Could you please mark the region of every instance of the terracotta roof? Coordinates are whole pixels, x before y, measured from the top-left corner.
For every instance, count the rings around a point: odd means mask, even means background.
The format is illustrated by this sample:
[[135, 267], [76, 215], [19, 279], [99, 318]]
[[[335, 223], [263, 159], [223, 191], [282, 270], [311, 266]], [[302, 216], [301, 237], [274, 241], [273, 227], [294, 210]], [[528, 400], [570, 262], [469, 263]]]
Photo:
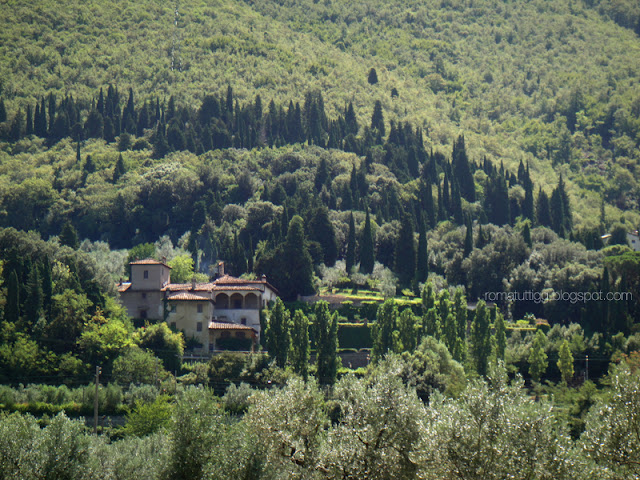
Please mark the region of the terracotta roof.
[[262, 289], [258, 287], [256, 287], [245, 285], [224, 286], [222, 285], [216, 285], [211, 289], [214, 291], [262, 291]]
[[228, 275], [224, 275], [214, 281], [214, 284], [237, 284], [260, 283], [264, 283], [261, 281], [254, 281], [242, 279]]
[[209, 330], [250, 330], [255, 332], [254, 328], [244, 325], [239, 324], [224, 322], [220, 322], [212, 321], [209, 325]]
[[194, 290], [192, 283], [179, 284], [177, 283], [169, 283], [162, 288], [162, 291], [205, 291], [210, 292], [213, 287], [213, 283], [197, 283]]
[[118, 292], [124, 292], [130, 288], [131, 287], [131, 283], [123, 283], [119, 285], [118, 286]]
[[165, 263], [156, 260], [154, 259], [148, 258], [146, 259], [138, 260], [131, 262], [130, 261], [130, 265], [162, 265], [166, 267], [171, 269], [172, 268]]
[[198, 295], [192, 293], [184, 292], [180, 292], [175, 294], [168, 297], [167, 300], [170, 301], [212, 301], [211, 298]]
[[261, 285], [263, 288], [259, 290], [263, 290], [265, 285], [275, 292], [278, 293], [276, 288], [271, 285], [266, 279], [266, 277], [256, 280], [248, 280], [235, 277], [229, 275], [225, 275], [212, 282], [216, 285]]

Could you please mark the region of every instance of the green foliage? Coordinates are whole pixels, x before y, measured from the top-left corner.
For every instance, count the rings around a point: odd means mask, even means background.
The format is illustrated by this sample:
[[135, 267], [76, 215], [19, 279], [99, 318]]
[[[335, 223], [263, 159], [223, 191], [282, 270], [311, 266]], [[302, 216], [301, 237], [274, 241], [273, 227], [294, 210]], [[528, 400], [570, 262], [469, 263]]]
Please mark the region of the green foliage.
[[567, 382], [573, 378], [574, 372], [574, 360], [573, 356], [569, 347], [569, 342], [566, 340], [564, 340], [560, 348], [559, 353], [559, 357], [557, 363], [558, 368], [561, 374], [563, 382]]
[[328, 304], [323, 301], [315, 303], [314, 315], [315, 313], [314, 332], [314, 337], [316, 349], [316, 376], [320, 384], [325, 385], [331, 385], [335, 382], [340, 361], [337, 354], [338, 350], [338, 322], [337, 311], [330, 315]]
[[113, 365], [113, 377], [116, 382], [125, 385], [132, 383], [147, 383], [151, 384], [165, 377], [167, 373], [160, 364], [160, 360], [151, 353], [144, 350], [138, 347], [133, 346], [126, 349], [123, 354], [116, 358]]
[[141, 348], [150, 350], [158, 358], [162, 361], [162, 366], [169, 371], [178, 371], [180, 368], [184, 351], [185, 345], [183, 336], [181, 332], [173, 332], [166, 323], [162, 322], [152, 325], [147, 325], [136, 332], [134, 340]]
[[598, 401], [591, 410], [587, 418], [587, 426], [584, 433], [581, 437], [581, 442], [588, 456], [597, 462], [604, 469], [601, 473], [602, 477], [621, 478], [631, 478], [640, 474], [640, 461], [638, 457], [640, 450], [640, 446], [638, 442], [637, 427], [640, 416], [640, 386], [638, 372], [632, 372], [628, 366], [621, 366], [613, 371], [611, 377], [611, 394], [608, 398]]
[[534, 381], [539, 382], [542, 376], [545, 372], [548, 366], [547, 354], [545, 353], [546, 337], [541, 330], [537, 330], [535, 336], [529, 355], [529, 373]]
[[291, 332], [291, 351], [290, 358], [294, 371], [300, 375], [306, 380], [308, 376], [308, 369], [310, 352], [309, 335], [309, 320], [300, 310], [296, 310], [293, 317]]
[[275, 359], [276, 363], [280, 368], [284, 368], [287, 362], [288, 357], [291, 344], [291, 321], [289, 312], [285, 308], [282, 300], [278, 298], [274, 306], [269, 313], [267, 327], [265, 334], [267, 347], [271, 358]]
[[372, 359], [379, 360], [388, 352], [393, 351], [393, 333], [396, 328], [396, 321], [398, 314], [396, 305], [393, 300], [386, 300], [383, 304], [379, 306], [375, 322], [372, 333], [373, 339]]
[[179, 397], [174, 408], [169, 429], [169, 461], [165, 471], [163, 477], [194, 480], [204, 478], [204, 473], [206, 466], [213, 458], [216, 453], [217, 447], [221, 444], [226, 427], [223, 414], [218, 407], [210, 391], [201, 388], [189, 387]]
[[124, 428], [125, 434], [140, 437], [150, 435], [168, 426], [170, 422], [172, 409], [167, 396], [158, 396], [153, 402], [149, 403], [136, 402], [134, 408], [127, 413], [127, 422]]

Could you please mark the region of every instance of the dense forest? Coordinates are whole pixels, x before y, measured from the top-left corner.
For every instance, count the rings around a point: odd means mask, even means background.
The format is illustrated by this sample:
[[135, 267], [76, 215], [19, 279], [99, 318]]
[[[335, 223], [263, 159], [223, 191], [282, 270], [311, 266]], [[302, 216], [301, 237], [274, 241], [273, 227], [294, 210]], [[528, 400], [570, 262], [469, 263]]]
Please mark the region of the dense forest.
[[[0, 24], [0, 478], [128, 478], [143, 471], [148, 478], [637, 478], [639, 461], [640, 253], [630, 248], [628, 234], [640, 228], [640, 7], [630, 0], [438, 1], [381, 2], [236, 0], [163, 2], [55, 2], [26, 0], [6, 3]], [[128, 262], [147, 258], [166, 260], [174, 282], [210, 281], [220, 260], [230, 274], [252, 279], [265, 274], [282, 298], [261, 312], [263, 335], [255, 353], [221, 352], [207, 361], [186, 361], [196, 341], [166, 325], [129, 317], [118, 301], [116, 285], [129, 276]], [[78, 419], [93, 413], [95, 395], [102, 419], [94, 435]], [[365, 366], [353, 367], [348, 358], [366, 359]]]

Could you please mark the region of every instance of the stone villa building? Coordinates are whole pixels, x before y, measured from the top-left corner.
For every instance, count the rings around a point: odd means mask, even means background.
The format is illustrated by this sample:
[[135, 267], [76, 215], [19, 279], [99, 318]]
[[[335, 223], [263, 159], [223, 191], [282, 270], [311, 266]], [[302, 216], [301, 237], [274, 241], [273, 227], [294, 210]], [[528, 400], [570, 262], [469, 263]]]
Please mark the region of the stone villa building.
[[174, 329], [183, 331], [186, 339], [192, 339], [201, 346], [194, 349], [195, 354], [207, 354], [216, 350], [228, 348], [232, 345], [252, 349], [258, 341], [260, 334], [260, 324], [259, 311], [277, 298], [277, 291], [269, 284], [264, 276], [259, 280], [244, 280], [224, 274], [224, 263], [219, 263], [217, 279], [209, 283], [197, 283], [179, 284], [171, 283], [170, 274], [171, 268], [164, 262], [151, 259], [130, 262], [131, 270], [130, 282], [120, 283], [118, 289], [121, 301], [131, 317], [166, 322]]

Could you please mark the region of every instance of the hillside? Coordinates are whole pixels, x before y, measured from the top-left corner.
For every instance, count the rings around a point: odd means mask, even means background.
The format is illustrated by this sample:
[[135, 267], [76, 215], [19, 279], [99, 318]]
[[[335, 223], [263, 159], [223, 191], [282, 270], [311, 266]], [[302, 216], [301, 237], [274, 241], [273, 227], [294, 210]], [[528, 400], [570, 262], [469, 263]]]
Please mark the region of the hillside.
[[[426, 147], [449, 153], [454, 139], [463, 133], [473, 162], [486, 157], [514, 171], [521, 160], [530, 162], [533, 180], [550, 191], [557, 182], [557, 173], [564, 170], [572, 197], [577, 225], [595, 226], [602, 193], [613, 207], [632, 211], [638, 208], [638, 137], [640, 130], [640, 88], [637, 83], [640, 60], [640, 40], [634, 31], [640, 14], [634, 2], [556, 2], [548, 1], [505, 3], [498, 0], [429, 2], [368, 2], [357, 7], [349, 2], [234, 2], [226, 0], [215, 2], [68, 2], [63, 10], [54, 2], [14, 2], [4, 11], [0, 36], [0, 92], [10, 114], [51, 93], [84, 101], [97, 100], [97, 91], [112, 83], [125, 93], [131, 86], [139, 99], [168, 99], [172, 94], [178, 102], [197, 107], [207, 93], [222, 94], [230, 84], [241, 103], [260, 95], [265, 103], [303, 102], [305, 92], [318, 88], [323, 93], [328, 114], [337, 114], [352, 100], [361, 125], [368, 123], [375, 100], [381, 101], [387, 120], [408, 121], [424, 130]], [[369, 68], [377, 69], [379, 82], [372, 86], [366, 81]], [[636, 213], [626, 216], [630, 226], [640, 223]], [[398, 97], [391, 97], [391, 88], [397, 88]], [[620, 213], [613, 208], [609, 214], [618, 218]]]

